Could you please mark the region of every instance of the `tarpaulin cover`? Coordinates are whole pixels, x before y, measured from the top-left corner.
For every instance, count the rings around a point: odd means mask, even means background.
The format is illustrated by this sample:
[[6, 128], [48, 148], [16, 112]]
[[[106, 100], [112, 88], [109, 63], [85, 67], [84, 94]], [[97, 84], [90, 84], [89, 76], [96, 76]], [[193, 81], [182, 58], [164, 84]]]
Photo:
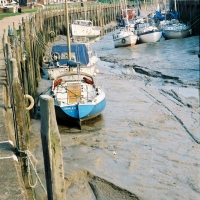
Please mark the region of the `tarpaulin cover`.
[[[87, 65], [89, 62], [89, 57], [87, 48], [86, 44], [82, 43], [71, 43], [71, 53], [74, 54], [75, 54], [76, 62], [80, 62], [83, 65]], [[61, 44], [57, 45], [54, 45], [52, 48], [52, 52], [56, 52], [60, 54], [61, 58], [59, 61], [60, 65], [66, 65], [68, 60], [69, 59], [63, 59], [61, 55], [62, 53], [66, 53], [67, 55], [68, 51], [68, 45], [66, 44]]]

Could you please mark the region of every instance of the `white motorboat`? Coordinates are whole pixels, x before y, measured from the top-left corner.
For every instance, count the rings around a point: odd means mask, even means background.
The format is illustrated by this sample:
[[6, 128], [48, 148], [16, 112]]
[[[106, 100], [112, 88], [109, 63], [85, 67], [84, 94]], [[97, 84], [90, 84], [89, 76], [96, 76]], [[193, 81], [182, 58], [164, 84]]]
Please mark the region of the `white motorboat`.
[[100, 36], [101, 32], [101, 31], [94, 26], [93, 27], [92, 21], [88, 20], [76, 20], [70, 25], [71, 31], [72, 38], [73, 37], [88, 37], [88, 38], [92, 37], [96, 37]]

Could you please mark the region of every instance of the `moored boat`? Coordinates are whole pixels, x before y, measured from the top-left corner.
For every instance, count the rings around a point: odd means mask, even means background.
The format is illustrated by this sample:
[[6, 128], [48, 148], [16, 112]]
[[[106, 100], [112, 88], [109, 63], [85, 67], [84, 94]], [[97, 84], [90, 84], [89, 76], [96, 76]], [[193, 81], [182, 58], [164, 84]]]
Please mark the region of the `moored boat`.
[[162, 35], [162, 30], [159, 30], [157, 27], [153, 26], [149, 26], [144, 23], [139, 23], [135, 25], [136, 29], [135, 32], [139, 38], [139, 42], [144, 43], [157, 42], [161, 39]]
[[126, 28], [121, 28], [119, 32], [116, 33], [118, 34], [113, 34], [113, 40], [115, 48], [121, 47], [134, 46], [136, 43], [138, 39], [137, 35], [135, 35], [131, 30], [130, 31], [128, 27], [124, 27]]
[[183, 23], [170, 23], [164, 26], [163, 27], [162, 34], [165, 39], [177, 39], [189, 37], [192, 33], [192, 31], [191, 27], [186, 25]]
[[94, 26], [93, 27], [92, 21], [88, 20], [76, 20], [70, 25], [71, 31], [72, 38], [73, 37], [88, 37], [88, 38], [100, 36], [101, 32], [101, 31]]
[[[71, 61], [68, 60], [68, 45], [66, 44], [58, 44], [53, 46], [50, 60], [50, 63], [48, 58], [47, 60], [47, 64], [43, 65], [42, 69], [45, 75], [46, 75], [51, 79], [55, 79], [55, 77], [59, 76], [59, 75], [68, 71], [70, 67], [73, 67], [74, 63], [72, 62], [79, 63], [81, 72], [85, 72], [91, 75], [93, 75], [95, 70], [96, 64], [98, 60], [98, 58], [96, 52], [92, 51], [88, 43], [72, 43], [70, 44], [71, 48]], [[71, 68], [75, 71], [77, 69]]]
[[67, 72], [59, 76], [53, 81], [52, 86], [52, 90], [48, 94], [54, 98], [54, 102], [56, 115], [57, 119], [64, 120], [74, 120], [79, 122], [96, 117], [103, 111], [106, 105], [106, 101], [105, 94], [99, 86], [95, 84], [94, 79], [91, 75], [86, 73], [77, 71], [77, 72], [73, 71], [71, 72]]
[[162, 29], [162, 34], [165, 39], [177, 39], [189, 37], [192, 33], [192, 30], [190, 25], [187, 25], [183, 23], [180, 23], [178, 19], [179, 14], [178, 14], [176, 6], [176, 0], [174, 0], [174, 6], [175, 6], [173, 14], [171, 11], [170, 14], [172, 19], [171, 20], [167, 20], [167, 19], [160, 22], [160, 26]]

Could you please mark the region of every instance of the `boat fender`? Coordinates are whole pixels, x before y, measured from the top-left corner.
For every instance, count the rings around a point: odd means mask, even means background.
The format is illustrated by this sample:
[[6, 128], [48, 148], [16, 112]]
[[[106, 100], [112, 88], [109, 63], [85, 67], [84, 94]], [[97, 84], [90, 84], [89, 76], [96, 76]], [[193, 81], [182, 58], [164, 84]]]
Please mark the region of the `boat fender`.
[[83, 77], [84, 81], [89, 84], [93, 85], [94, 84], [93, 81], [85, 77]]
[[124, 45], [126, 41], [123, 37], [122, 42]]
[[33, 97], [27, 94], [23, 96], [30, 101], [30, 104], [27, 108], [26, 106], [26, 110], [31, 110], [32, 109], [34, 105], [34, 101]]
[[54, 31], [50, 31], [49, 34], [51, 38], [54, 38], [55, 36], [55, 32]]
[[55, 61], [59, 61], [60, 59], [60, 54], [57, 52], [53, 52], [52, 55], [52, 60]]
[[55, 87], [62, 82], [62, 79], [58, 79], [58, 80], [54, 82], [54, 87]]

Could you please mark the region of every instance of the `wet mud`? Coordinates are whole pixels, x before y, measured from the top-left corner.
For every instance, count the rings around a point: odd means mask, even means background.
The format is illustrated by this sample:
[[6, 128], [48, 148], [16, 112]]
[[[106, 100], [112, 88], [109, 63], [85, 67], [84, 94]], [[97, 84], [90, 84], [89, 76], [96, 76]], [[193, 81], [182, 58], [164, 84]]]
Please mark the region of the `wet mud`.
[[[199, 64], [198, 51], [199, 37], [193, 37], [177, 40], [161, 41], [154, 44], [141, 44], [131, 47], [115, 49], [112, 40], [112, 33], [109, 33], [98, 41], [91, 43], [91, 48], [96, 51], [99, 58], [97, 66], [100, 72], [94, 79], [105, 90], [107, 103], [105, 109], [100, 116], [88, 121], [83, 122], [81, 131], [73, 124], [57, 121], [61, 137], [65, 175], [67, 199], [74, 200], [86, 199], [109, 200], [133, 199], [148, 200], [189, 200], [198, 200], [200, 196], [200, 153], [199, 112]], [[45, 182], [40, 139], [40, 120], [35, 118], [32, 122], [32, 150], [38, 161], [39, 174]], [[47, 83], [42, 80], [39, 89], [47, 87]]]

